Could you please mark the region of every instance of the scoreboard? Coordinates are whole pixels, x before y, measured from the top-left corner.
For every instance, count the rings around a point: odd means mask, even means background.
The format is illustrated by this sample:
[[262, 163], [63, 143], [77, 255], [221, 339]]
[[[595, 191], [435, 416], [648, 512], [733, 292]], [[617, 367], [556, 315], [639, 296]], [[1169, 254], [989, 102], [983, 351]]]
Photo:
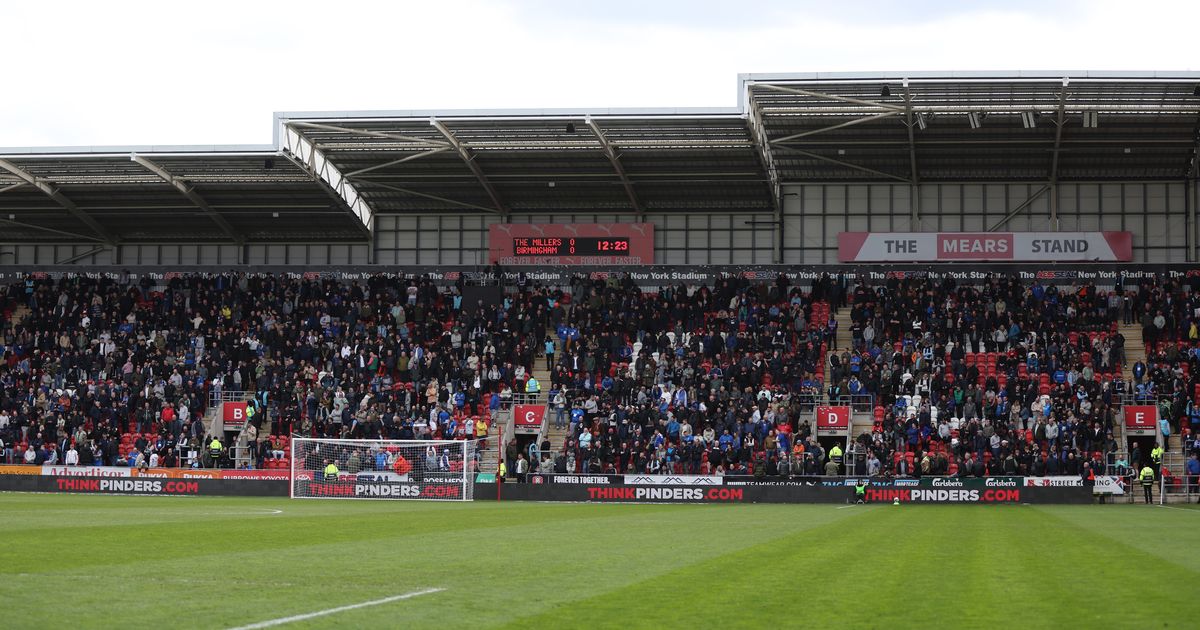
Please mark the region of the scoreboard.
[[598, 237], [544, 237], [540, 238], [518, 237], [513, 239], [513, 253], [515, 257], [534, 256], [601, 256], [605, 255], [618, 256], [629, 256], [629, 238], [625, 237], [602, 238]]
[[623, 223], [619, 224], [492, 224], [489, 231], [489, 262], [507, 265], [633, 265], [652, 264], [654, 260], [653, 223]]

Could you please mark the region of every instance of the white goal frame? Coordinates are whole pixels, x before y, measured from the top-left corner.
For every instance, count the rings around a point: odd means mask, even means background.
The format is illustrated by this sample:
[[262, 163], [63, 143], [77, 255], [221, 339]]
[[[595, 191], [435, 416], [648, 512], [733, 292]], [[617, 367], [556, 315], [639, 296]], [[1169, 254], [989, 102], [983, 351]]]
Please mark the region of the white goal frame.
[[[289, 496], [294, 499], [361, 499], [467, 501], [473, 500], [474, 477], [477, 471], [478, 442], [474, 440], [376, 440], [308, 438], [292, 436], [291, 440], [289, 486]], [[380, 470], [371, 458], [359, 459], [365, 465], [352, 472], [344, 467], [345, 455], [355, 452], [387, 456], [388, 466]], [[423, 459], [431, 446], [439, 457], [445, 452], [450, 469], [428, 469]], [[324, 462], [332, 457], [339, 470], [338, 479], [324, 479]], [[412, 467], [403, 474], [389, 468], [397, 456], [402, 454]], [[318, 469], [308, 468], [309, 455], [318, 458]]]

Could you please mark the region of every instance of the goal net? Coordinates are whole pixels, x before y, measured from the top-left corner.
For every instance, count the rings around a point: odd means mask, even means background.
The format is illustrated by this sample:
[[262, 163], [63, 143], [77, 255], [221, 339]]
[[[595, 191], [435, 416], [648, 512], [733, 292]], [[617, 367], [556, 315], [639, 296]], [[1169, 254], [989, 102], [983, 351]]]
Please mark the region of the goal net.
[[478, 470], [476, 441], [402, 441], [293, 438], [291, 453], [291, 497], [296, 498], [329, 498], [471, 500], [473, 496], [474, 475]]

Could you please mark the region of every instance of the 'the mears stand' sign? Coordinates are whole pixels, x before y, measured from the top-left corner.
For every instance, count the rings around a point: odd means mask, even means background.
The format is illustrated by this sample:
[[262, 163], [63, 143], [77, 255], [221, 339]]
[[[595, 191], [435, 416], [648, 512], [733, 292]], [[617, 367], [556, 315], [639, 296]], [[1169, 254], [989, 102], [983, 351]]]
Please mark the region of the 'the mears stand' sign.
[[1132, 232], [1077, 232], [893, 233], [843, 232], [838, 235], [839, 262], [1121, 262], [1132, 261]]

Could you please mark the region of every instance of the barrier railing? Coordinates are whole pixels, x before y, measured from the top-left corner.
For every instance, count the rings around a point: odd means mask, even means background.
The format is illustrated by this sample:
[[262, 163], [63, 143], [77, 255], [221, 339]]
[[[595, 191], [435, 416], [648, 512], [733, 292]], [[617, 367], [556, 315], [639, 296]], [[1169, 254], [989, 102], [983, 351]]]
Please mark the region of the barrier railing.
[[1200, 502], [1200, 475], [1173, 475], [1169, 478], [1165, 475], [1160, 475], [1158, 491], [1158, 501], [1160, 505], [1169, 502], [1167, 497], [1182, 498], [1185, 503]]
[[228, 402], [239, 402], [247, 400], [253, 396], [254, 392], [243, 390], [215, 390], [210, 393], [210, 402], [213, 407], [221, 403]]

